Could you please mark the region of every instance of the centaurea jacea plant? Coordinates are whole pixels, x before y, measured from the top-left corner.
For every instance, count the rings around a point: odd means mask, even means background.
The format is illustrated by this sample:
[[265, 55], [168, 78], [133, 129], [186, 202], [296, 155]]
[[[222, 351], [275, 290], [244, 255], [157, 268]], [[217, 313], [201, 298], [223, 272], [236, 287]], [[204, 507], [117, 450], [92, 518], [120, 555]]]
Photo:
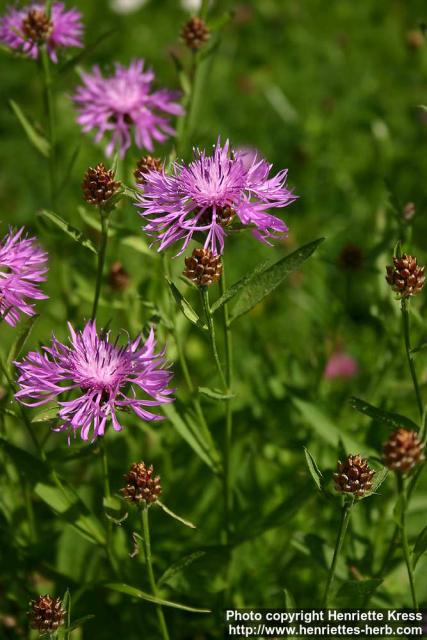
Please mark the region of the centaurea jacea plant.
[[[110, 340], [110, 332], [98, 332], [95, 321], [89, 321], [82, 331], [76, 331], [69, 323], [70, 345], [63, 344], [52, 335], [51, 347], [43, 347], [41, 352], [31, 352], [20, 362], [15, 363], [19, 371], [17, 399], [27, 406], [39, 406], [54, 400], [58, 401], [58, 417], [62, 423], [55, 430], [78, 434], [83, 440], [94, 439], [105, 434], [106, 427], [110, 422], [115, 432], [123, 429], [118, 413], [125, 411], [133, 412], [140, 419], [146, 421], [158, 421], [164, 419], [150, 409], [172, 401], [173, 390], [168, 388], [172, 375], [168, 368], [163, 352], [156, 353], [155, 331], [151, 330], [144, 344], [140, 335], [133, 341], [128, 338], [123, 346]], [[72, 399], [68, 399], [68, 392], [73, 395]]]

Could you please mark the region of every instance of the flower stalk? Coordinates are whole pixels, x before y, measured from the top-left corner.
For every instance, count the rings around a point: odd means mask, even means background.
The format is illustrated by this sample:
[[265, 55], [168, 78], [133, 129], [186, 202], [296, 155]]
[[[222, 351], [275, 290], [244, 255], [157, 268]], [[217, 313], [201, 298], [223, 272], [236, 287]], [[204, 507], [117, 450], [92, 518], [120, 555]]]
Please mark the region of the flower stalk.
[[91, 319], [95, 320], [97, 312], [98, 306], [102, 283], [102, 279], [105, 262], [106, 252], [108, 237], [108, 228], [109, 224], [108, 215], [101, 205], [99, 211], [101, 226], [101, 236], [98, 251], [98, 260], [96, 280], [95, 290], [93, 304]]
[[[149, 523], [149, 508], [147, 504], [144, 504], [141, 509], [141, 513], [143, 530], [143, 540], [144, 552], [148, 576], [149, 581], [152, 593], [155, 598], [158, 594], [158, 592], [152, 564], [150, 534]], [[157, 615], [160, 629], [163, 640], [169, 640], [169, 635], [162, 607], [161, 605], [156, 605]]]
[[207, 285], [199, 287], [206, 319], [212, 352], [216, 366], [224, 391], [227, 392], [227, 382], [221, 363], [218, 352], [214, 319], [210, 306], [208, 289]]
[[351, 512], [354, 502], [354, 496], [349, 499], [345, 499], [341, 512], [341, 517], [333, 556], [325, 588], [322, 607], [327, 608], [328, 606], [331, 586], [333, 581], [336, 569], [337, 561], [343, 545], [348, 526], [350, 520]]
[[401, 473], [396, 474], [398, 495], [400, 503], [400, 520], [399, 524], [402, 550], [407, 570], [410, 587], [413, 608], [418, 611], [418, 604], [415, 587], [414, 572], [407, 534], [406, 515], [408, 503], [408, 499], [405, 487], [405, 481]]
[[423, 416], [423, 404], [417, 376], [413, 356], [411, 351], [410, 334], [410, 323], [408, 306], [409, 302], [407, 298], [403, 297], [401, 301], [402, 328], [406, 355], [409, 367], [411, 377], [415, 393], [417, 405], [421, 420]]
[[40, 55], [44, 84], [44, 94], [45, 114], [47, 125], [47, 129], [49, 145], [49, 155], [48, 159], [49, 173], [50, 201], [53, 209], [56, 205], [56, 147], [55, 124], [53, 93], [52, 89], [53, 83], [51, 72], [49, 55], [45, 43], [40, 49]]

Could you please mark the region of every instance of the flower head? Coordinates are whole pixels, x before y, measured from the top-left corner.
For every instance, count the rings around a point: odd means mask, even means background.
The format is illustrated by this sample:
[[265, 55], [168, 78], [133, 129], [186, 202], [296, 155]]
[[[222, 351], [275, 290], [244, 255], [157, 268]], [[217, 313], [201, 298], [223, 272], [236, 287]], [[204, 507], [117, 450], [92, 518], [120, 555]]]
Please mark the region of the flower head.
[[38, 245], [35, 239], [24, 235], [24, 227], [16, 231], [10, 228], [8, 233], [0, 242], [0, 318], [4, 319], [10, 326], [15, 326], [19, 319], [21, 313], [31, 316], [35, 314], [34, 305], [28, 302], [28, 299], [39, 300], [45, 299], [48, 297], [40, 291], [38, 284], [46, 280], [47, 264], [47, 254]]
[[51, 347], [43, 347], [43, 352], [30, 352], [23, 361], [16, 363], [20, 374], [18, 380], [20, 388], [15, 397], [28, 406], [38, 406], [72, 392], [75, 398], [58, 400], [60, 409], [58, 415], [62, 422], [57, 431], [69, 430], [74, 433], [79, 430], [82, 440], [94, 440], [99, 436], [103, 436], [107, 422], [111, 422], [114, 430], [119, 431], [122, 427], [116, 414], [120, 411], [132, 411], [140, 418], [147, 421], [162, 420], [161, 416], [152, 413], [149, 408], [173, 401], [170, 396], [173, 391], [167, 388], [172, 375], [165, 365], [164, 352], [155, 354], [155, 337], [152, 329], [146, 342], [141, 347], [141, 336], [121, 347], [115, 342], [110, 342], [110, 332], [98, 334], [95, 321], [89, 321], [82, 331], [76, 332], [69, 323], [70, 345], [61, 344], [53, 335]]
[[402, 298], [407, 298], [416, 295], [420, 293], [425, 283], [424, 266], [418, 266], [416, 257], [404, 254], [400, 257], [393, 257], [393, 265], [386, 267], [386, 280], [392, 289]]
[[60, 598], [54, 598], [47, 594], [38, 597], [37, 599], [30, 602], [30, 611], [28, 612], [31, 628], [38, 630], [40, 634], [50, 634], [58, 629], [64, 622], [66, 612], [62, 605], [62, 602]]
[[348, 493], [358, 497], [363, 497], [368, 492], [372, 490], [372, 481], [375, 474], [374, 470], [370, 468], [367, 460], [359, 455], [349, 455], [344, 462], [339, 461], [337, 465], [337, 471], [334, 475], [335, 487], [336, 491], [343, 493]]
[[163, 89], [153, 91], [154, 72], [150, 69], [144, 70], [144, 60], [134, 60], [128, 68], [116, 63], [114, 74], [108, 77], [103, 76], [98, 66], [93, 67], [92, 72], [82, 74], [83, 85], [78, 88], [73, 98], [79, 113], [77, 121], [82, 127], [84, 132], [96, 131], [95, 141], [100, 141], [106, 133], [111, 135], [106, 151], [109, 157], [116, 148], [122, 158], [130, 146], [133, 132], [134, 140], [137, 147], [153, 151], [154, 141], [162, 142], [175, 133], [169, 122], [169, 115], [180, 115], [184, 112], [177, 101], [179, 93]]
[[136, 205], [142, 209], [141, 215], [146, 222], [144, 230], [157, 238], [159, 251], [183, 239], [181, 254], [197, 231], [206, 234], [204, 249], [208, 248], [215, 254], [223, 252], [226, 230], [236, 217], [243, 225], [253, 226], [253, 236], [265, 242], [271, 237], [281, 236], [287, 232], [286, 224], [277, 217], [267, 213], [267, 209], [285, 207], [297, 198], [285, 187], [287, 170], [280, 171], [276, 176], [268, 177], [272, 166], [255, 155], [247, 166], [239, 151], [231, 151], [228, 140], [222, 148], [219, 139], [210, 157], [204, 152], [196, 150], [194, 160], [187, 166], [179, 162], [174, 162], [172, 175], [168, 175], [164, 171], [151, 171], [145, 177], [145, 184], [140, 185], [143, 190]]
[[148, 505], [153, 504], [157, 501], [162, 491], [160, 479], [160, 476], [154, 474], [154, 470], [153, 465], [147, 466], [143, 461], [133, 464], [128, 472], [124, 477], [127, 484], [120, 490], [126, 500], [138, 504], [144, 503]]
[[383, 455], [385, 465], [391, 470], [402, 473], [407, 473], [415, 466], [424, 461], [424, 445], [418, 436], [416, 431], [403, 428], [397, 428], [389, 437], [384, 446]]
[[81, 20], [81, 13], [75, 9], [66, 10], [63, 2], [53, 2], [49, 16], [45, 11], [43, 3], [33, 3], [21, 8], [10, 7], [6, 13], [0, 20], [0, 42], [14, 50], [23, 52], [32, 59], [37, 59], [39, 55], [39, 46], [45, 43], [51, 60], [56, 63], [58, 59], [58, 49], [70, 47], [83, 47], [82, 36], [83, 28]]
[[334, 379], [339, 378], [343, 379], [347, 378], [351, 378], [357, 375], [359, 369], [357, 361], [353, 357], [341, 350], [337, 350], [330, 356], [326, 364], [325, 369], [323, 374], [325, 379]]

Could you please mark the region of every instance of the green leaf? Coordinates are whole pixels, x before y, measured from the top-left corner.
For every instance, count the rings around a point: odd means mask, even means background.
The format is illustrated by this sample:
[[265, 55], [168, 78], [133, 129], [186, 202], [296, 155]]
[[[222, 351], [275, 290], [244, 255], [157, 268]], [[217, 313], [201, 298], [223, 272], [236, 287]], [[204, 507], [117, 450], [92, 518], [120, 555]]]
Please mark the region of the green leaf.
[[196, 613], [210, 613], [210, 609], [201, 609], [159, 598], [144, 592], [136, 588], [123, 583], [106, 583], [105, 587], [112, 590], [141, 599], [160, 605]]
[[364, 606], [365, 599], [373, 595], [373, 594], [381, 584], [383, 580], [379, 578], [371, 578], [373, 579], [359, 580], [361, 581], [352, 580], [346, 581], [342, 583], [335, 597], [334, 605], [338, 608], [348, 608], [355, 609]]
[[10, 99], [9, 103], [14, 113], [25, 132], [29, 140], [38, 151], [44, 156], [48, 158], [50, 154], [50, 145], [46, 138], [36, 131], [16, 102]]
[[129, 235], [124, 237], [120, 239], [121, 244], [131, 248], [136, 251], [144, 255], [150, 256], [152, 258], [158, 257], [158, 253], [150, 249], [148, 245], [145, 241], [142, 236], [135, 236]]
[[90, 512], [86, 506], [81, 500], [76, 492], [70, 487], [64, 485], [60, 487], [49, 485], [39, 481], [34, 488], [35, 493], [58, 515], [71, 524], [81, 535], [94, 544], [100, 544], [104, 545], [106, 541], [105, 533], [101, 524]]
[[53, 406], [44, 407], [35, 414], [31, 421], [32, 423], [49, 422], [58, 419], [58, 414], [59, 408], [56, 404]]
[[171, 293], [175, 301], [177, 306], [188, 320], [193, 324], [197, 326], [202, 329], [206, 329], [206, 326], [202, 322], [199, 317], [197, 313], [175, 285], [174, 283], [167, 279], [168, 284], [170, 288]]
[[193, 529], [198, 528], [194, 524], [187, 520], [179, 516], [167, 507], [162, 502], [158, 500], [157, 503], [166, 514], [180, 522], [186, 526]]
[[16, 359], [18, 359], [35, 325], [39, 318], [39, 315], [36, 315], [29, 318], [23, 323], [23, 327], [18, 333], [17, 337], [12, 346], [9, 352], [8, 357], [8, 361], [11, 365]]
[[290, 255], [286, 256], [270, 266], [260, 273], [253, 276], [245, 286], [233, 310], [231, 322], [252, 309], [257, 304], [278, 287], [288, 275], [299, 268], [314, 252], [324, 239], [321, 238], [315, 241], [301, 247]]
[[188, 566], [198, 559], [206, 555], [206, 551], [201, 550], [185, 556], [170, 566], [163, 574], [158, 581], [158, 586], [169, 583], [169, 580], [179, 573]]
[[427, 551], [427, 525], [421, 532], [418, 537], [415, 543], [414, 550], [414, 568], [423, 554]]
[[23, 449], [8, 442], [4, 437], [0, 436], [0, 446], [11, 459], [19, 473], [23, 473], [33, 483], [38, 480], [42, 480], [49, 476], [50, 471], [47, 465], [43, 461], [29, 453]]
[[103, 501], [103, 505], [105, 514], [107, 518], [116, 524], [120, 524], [124, 522], [128, 517], [128, 513], [125, 508], [123, 500], [122, 500], [116, 496], [104, 496]]
[[198, 387], [198, 393], [211, 399], [216, 400], [228, 400], [234, 398], [234, 394], [224, 394], [222, 391], [208, 388], [209, 387]]
[[283, 589], [284, 595], [285, 605], [285, 609], [296, 609], [296, 603], [294, 598], [290, 591], [287, 589]]
[[99, 46], [103, 42], [114, 34], [118, 29], [118, 27], [114, 27], [101, 34], [97, 39], [90, 43], [82, 50], [77, 54], [66, 61], [58, 68], [58, 74], [62, 76], [66, 72], [72, 69], [80, 64], [88, 54], [92, 54]]
[[372, 489], [364, 494], [360, 499], [365, 499], [373, 494], [377, 494], [380, 487], [383, 483], [388, 475], [389, 471], [385, 466], [381, 465], [381, 466], [371, 461], [370, 466], [375, 470], [375, 474], [373, 478], [372, 485]]
[[395, 428], [400, 427], [405, 427], [412, 430], [418, 430], [419, 428], [417, 424], [410, 419], [399, 414], [386, 411], [378, 408], [356, 397], [350, 397], [350, 403], [352, 407], [361, 413], [368, 416], [373, 419], [386, 424], [391, 427]]
[[354, 454], [359, 453], [360, 450], [367, 455], [376, 455], [376, 451], [367, 446], [355, 440], [351, 435], [347, 434], [337, 427], [323, 412], [316, 404], [294, 397], [292, 401], [307, 422], [325, 442], [335, 448], [337, 447], [341, 439], [345, 446], [346, 450]]
[[263, 273], [270, 267], [275, 263], [270, 260], [261, 263], [256, 266], [255, 269], [228, 288], [222, 296], [212, 304], [211, 309], [212, 313], [214, 313], [230, 300], [233, 298], [256, 276]]
[[57, 214], [51, 211], [47, 210], [42, 210], [37, 214], [49, 220], [66, 234], [79, 244], [92, 252], [92, 253], [97, 254], [97, 250], [90, 239], [86, 237], [82, 231], [74, 227], [68, 223], [62, 218]]
[[65, 633], [69, 633], [78, 628], [82, 626], [87, 622], [90, 620], [95, 618], [95, 615], [91, 614], [89, 614], [79, 618], [73, 622], [68, 626], [65, 629]]
[[323, 476], [316, 462], [313, 457], [308, 450], [304, 446], [304, 451], [307, 464], [310, 474], [320, 492], [321, 490], [322, 492]]
[[209, 446], [203, 441], [200, 433], [195, 434], [193, 430], [189, 426], [186, 420], [178, 414], [175, 408], [172, 404], [166, 404], [161, 408], [168, 419], [169, 419], [176, 430], [202, 460], [215, 472], [218, 470], [218, 464], [211, 454]]

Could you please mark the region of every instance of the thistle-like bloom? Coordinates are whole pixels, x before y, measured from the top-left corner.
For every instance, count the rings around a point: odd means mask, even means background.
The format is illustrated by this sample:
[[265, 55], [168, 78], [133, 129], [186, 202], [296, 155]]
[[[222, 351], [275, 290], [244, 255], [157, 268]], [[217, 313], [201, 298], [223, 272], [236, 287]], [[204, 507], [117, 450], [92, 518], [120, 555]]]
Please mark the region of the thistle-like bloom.
[[54, 63], [58, 62], [58, 49], [70, 47], [83, 47], [82, 36], [83, 29], [80, 12], [75, 9], [67, 10], [62, 2], [56, 2], [52, 5], [50, 15], [46, 15], [43, 3], [34, 3], [24, 7], [10, 7], [4, 16], [0, 20], [0, 42], [12, 49], [23, 53], [34, 60], [38, 58], [40, 45], [45, 43], [50, 57]]
[[215, 255], [223, 252], [226, 228], [231, 226], [235, 218], [245, 225], [251, 226], [253, 235], [260, 240], [268, 243], [268, 238], [284, 236], [288, 230], [283, 220], [266, 212], [270, 208], [283, 208], [297, 199], [286, 187], [287, 170], [283, 170], [273, 177], [269, 177], [272, 165], [255, 155], [249, 164], [240, 151], [231, 151], [228, 140], [222, 148], [219, 139], [210, 157], [205, 152], [196, 150], [194, 160], [187, 166], [179, 162], [174, 163], [171, 176], [164, 172], [152, 171], [146, 175], [145, 184], [139, 185], [143, 191], [136, 206], [143, 208], [141, 215], [146, 222], [144, 230], [157, 239], [160, 251], [183, 239], [181, 254], [196, 233], [200, 232], [207, 235], [203, 246]]
[[47, 266], [47, 254], [38, 245], [35, 238], [25, 236], [23, 227], [17, 231], [10, 228], [8, 233], [0, 242], [0, 319], [4, 319], [10, 326], [15, 326], [19, 319], [21, 313], [31, 316], [35, 314], [34, 305], [29, 302], [30, 299], [37, 300], [42, 300], [48, 297], [39, 290], [38, 284], [46, 280]]
[[[167, 387], [173, 374], [166, 368], [164, 352], [155, 353], [155, 339], [153, 329], [145, 343], [141, 346], [141, 336], [121, 347], [115, 342], [110, 342], [110, 332], [98, 334], [95, 321], [89, 321], [81, 332], [76, 332], [69, 323], [70, 346], [61, 343], [53, 335], [51, 347], [44, 347], [42, 352], [30, 352], [22, 362], [15, 362], [20, 374], [18, 380], [20, 388], [15, 397], [28, 406], [38, 406], [58, 398], [59, 409], [58, 414], [63, 423], [55, 430], [74, 432], [80, 431], [82, 440], [94, 440], [99, 436], [103, 436], [108, 421], [117, 432], [122, 428], [117, 413], [121, 411], [134, 412], [141, 420], [152, 421], [162, 420], [162, 416], [152, 413], [148, 408], [174, 401], [171, 397], [173, 390]], [[71, 391], [71, 399], [67, 398]]]
[[111, 156], [114, 150], [118, 150], [122, 159], [131, 144], [133, 131], [134, 140], [137, 147], [146, 149], [151, 152], [154, 148], [154, 141], [163, 142], [175, 133], [169, 122], [169, 115], [181, 115], [183, 111], [181, 106], [177, 101], [180, 93], [163, 89], [152, 91], [152, 86], [155, 76], [151, 69], [144, 70], [144, 60], [134, 60], [128, 68], [116, 63], [114, 75], [107, 77], [103, 76], [98, 66], [93, 67], [92, 72], [82, 74], [83, 85], [78, 88], [73, 98], [79, 113], [77, 120], [85, 132], [96, 130], [95, 141], [99, 142], [106, 134], [112, 134], [106, 149], [107, 156]]

